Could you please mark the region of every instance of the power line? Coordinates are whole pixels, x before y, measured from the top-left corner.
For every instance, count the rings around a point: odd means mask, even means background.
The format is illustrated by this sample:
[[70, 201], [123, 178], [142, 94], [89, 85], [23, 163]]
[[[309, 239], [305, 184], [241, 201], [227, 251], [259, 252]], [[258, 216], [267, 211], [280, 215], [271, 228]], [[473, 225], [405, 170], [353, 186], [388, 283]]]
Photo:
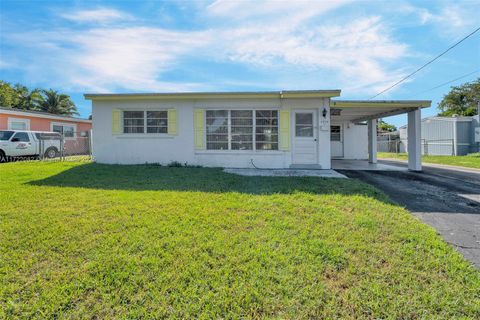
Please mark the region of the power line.
[[480, 30], [480, 27], [479, 27], [469, 34], [448, 48], [440, 54], [417, 69], [413, 72], [403, 78], [389, 87], [385, 89], [379, 93], [368, 99], [370, 100], [390, 90], [401, 83], [429, 65], [435, 61], [455, 47]]
[[416, 93], [413, 96], [425, 93], [436, 89], [451, 83], [467, 77], [480, 71], [480, 69], [477, 69], [477, 70], [461, 76], [452, 80], [445, 82], [429, 89]]

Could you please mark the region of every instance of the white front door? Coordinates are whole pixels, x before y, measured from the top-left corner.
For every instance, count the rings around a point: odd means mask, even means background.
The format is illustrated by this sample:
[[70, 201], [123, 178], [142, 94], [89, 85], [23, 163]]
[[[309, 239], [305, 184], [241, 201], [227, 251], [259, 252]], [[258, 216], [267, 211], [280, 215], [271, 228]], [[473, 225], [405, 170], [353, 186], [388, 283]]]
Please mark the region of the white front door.
[[293, 155], [293, 164], [318, 164], [317, 141], [317, 110], [298, 110], [294, 112], [293, 122], [294, 124]]
[[331, 152], [331, 157], [334, 158], [343, 158], [344, 156], [343, 132], [343, 128], [341, 124], [332, 124], [330, 128]]

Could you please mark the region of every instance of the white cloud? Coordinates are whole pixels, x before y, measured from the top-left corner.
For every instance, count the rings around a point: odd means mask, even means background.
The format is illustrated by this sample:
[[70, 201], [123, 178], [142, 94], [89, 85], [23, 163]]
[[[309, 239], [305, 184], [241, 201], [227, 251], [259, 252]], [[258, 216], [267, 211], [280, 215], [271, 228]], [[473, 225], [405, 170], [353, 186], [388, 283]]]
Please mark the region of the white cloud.
[[107, 23], [122, 20], [131, 20], [132, 16], [124, 12], [117, 10], [109, 8], [96, 8], [98, 9], [86, 10], [79, 10], [68, 13], [61, 14], [60, 16], [65, 19], [76, 22], [89, 23]]
[[283, 20], [283, 24], [291, 24], [301, 22], [313, 17], [340, 7], [354, 0], [320, 1], [307, 1], [303, 0], [295, 1], [264, 0], [265, 1], [257, 0], [244, 1], [234, 0], [217, 0], [207, 7], [207, 11], [210, 15], [220, 17], [227, 18], [231, 21], [253, 19], [260, 19], [264, 21]]
[[398, 11], [414, 16], [410, 21], [417, 21], [422, 25], [430, 25], [439, 30], [438, 34], [443, 37], [450, 38], [456, 38], [463, 36], [477, 26], [478, 26], [478, 21], [477, 14], [479, 7], [478, 1], [458, 1], [455, 3], [442, 1], [437, 3], [435, 7], [428, 9], [409, 4], [405, 4], [397, 8]]
[[154, 28], [138, 27], [133, 28], [111, 29], [93, 29], [84, 34], [78, 35], [72, 39], [82, 50], [72, 57], [72, 62], [85, 72], [89, 79], [97, 77], [104, 85], [115, 84], [120, 86], [146, 90], [159, 90], [160, 86], [156, 78], [174, 65], [178, 57], [194, 50], [208, 41], [208, 36], [201, 33], [184, 33]]
[[143, 91], [148, 90], [158, 91], [179, 90], [186, 90], [196, 86], [188, 83], [176, 84], [158, 80], [162, 73], [173, 67], [178, 57], [204, 44], [208, 36], [197, 33], [184, 33], [155, 28], [138, 27], [118, 28], [108, 28], [94, 28], [83, 32], [67, 31], [58, 31], [30, 33], [18, 35], [10, 39], [17, 43], [28, 46], [27, 50], [36, 51], [35, 55], [28, 54], [23, 66], [26, 71], [38, 78], [46, 74], [52, 81], [67, 84], [74, 88], [80, 88], [87, 90], [109, 91], [113, 88], [120, 88]]
[[330, 80], [352, 90], [378, 91], [404, 75], [404, 71], [390, 66], [394, 62], [407, 55], [407, 46], [394, 40], [390, 35], [388, 25], [379, 17], [363, 17], [352, 20], [323, 23], [322, 14], [344, 5], [347, 2], [301, 2], [288, 3], [275, 1], [257, 2], [253, 6], [247, 6], [242, 2], [218, 1], [209, 7], [210, 14], [218, 15], [236, 22], [234, 26], [225, 29], [216, 36], [220, 37], [217, 53], [233, 61], [273, 68], [282, 68], [287, 65], [295, 66], [300, 70], [309, 70], [331, 75]]
[[[388, 26], [379, 16], [361, 17], [347, 21], [327, 20], [323, 18], [326, 13], [344, 5], [347, 1], [292, 2], [266, 1], [251, 2], [247, 5], [243, 2], [216, 1], [202, 13], [210, 18], [213, 27], [200, 31], [180, 31], [144, 26], [124, 12], [106, 8], [71, 12], [61, 16], [70, 20], [87, 23], [83, 31], [71, 29], [56, 29], [48, 31], [33, 31], [23, 34], [13, 33], [8, 36], [8, 40], [25, 49], [20, 68], [37, 79], [44, 77], [59, 86], [91, 91], [109, 91], [119, 89], [146, 91], [176, 91], [202, 89], [210, 84], [169, 82], [162, 80], [163, 75], [179, 66], [180, 61], [188, 58], [219, 62], [231, 61], [251, 66], [261, 66], [258, 72], [274, 73], [289, 69], [298, 74], [306, 74], [305, 84], [311, 83], [311, 79], [319, 79], [314, 74], [321, 74], [323, 82], [315, 81], [325, 87], [340, 86], [348, 90], [356, 90], [371, 93], [381, 89], [404, 75], [404, 71], [394, 67], [393, 63], [407, 54], [407, 46], [394, 40], [390, 34]], [[122, 27], [107, 25], [107, 22], [130, 18], [129, 24]], [[285, 80], [280, 79], [277, 83], [286, 83], [285, 88], [296, 86], [287, 75]], [[252, 83], [258, 83], [257, 79], [252, 79]]]

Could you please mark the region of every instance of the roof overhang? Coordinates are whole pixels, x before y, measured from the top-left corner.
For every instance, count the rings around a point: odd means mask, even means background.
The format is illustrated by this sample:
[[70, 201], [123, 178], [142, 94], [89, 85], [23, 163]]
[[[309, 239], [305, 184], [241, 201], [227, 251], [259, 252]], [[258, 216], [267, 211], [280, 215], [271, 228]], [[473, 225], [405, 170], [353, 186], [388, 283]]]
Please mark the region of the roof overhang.
[[175, 100], [220, 99], [255, 99], [259, 98], [268, 99], [285, 99], [292, 98], [296, 99], [313, 98], [328, 98], [340, 96], [341, 90], [334, 89], [336, 90], [307, 90], [285, 91], [244, 92], [196, 92], [174, 93], [134, 93], [112, 94], [98, 94], [88, 93], [84, 95], [85, 99], [90, 100], [134, 100], [143, 99], [166, 100]]
[[64, 121], [75, 122], [92, 123], [92, 120], [65, 116], [53, 114], [43, 112], [33, 111], [21, 110], [10, 108], [4, 108], [0, 107], [0, 114], [5, 114], [17, 116], [32, 117], [41, 118]]
[[362, 122], [368, 120], [381, 118], [406, 113], [415, 109], [427, 108], [431, 106], [431, 101], [427, 100], [397, 100], [387, 101], [351, 100], [332, 100], [331, 105], [331, 109], [338, 109], [340, 112], [332, 112], [332, 121], [338, 120], [341, 121]]

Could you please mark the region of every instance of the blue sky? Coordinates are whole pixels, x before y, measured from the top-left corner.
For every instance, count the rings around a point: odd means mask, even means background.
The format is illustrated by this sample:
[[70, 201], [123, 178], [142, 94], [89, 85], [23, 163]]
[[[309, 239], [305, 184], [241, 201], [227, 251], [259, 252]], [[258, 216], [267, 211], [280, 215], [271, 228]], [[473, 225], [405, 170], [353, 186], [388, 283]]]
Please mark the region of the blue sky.
[[[342, 89], [342, 99], [368, 99], [414, 70], [479, 26], [480, 1], [181, 1], [0, 1], [0, 79], [33, 87], [51, 88], [70, 94], [84, 118], [90, 114], [90, 102], [83, 99], [84, 92], [151, 92], [322, 89]], [[434, 107], [423, 111], [423, 117], [436, 114], [436, 105], [449, 89], [449, 85], [426, 92], [430, 88], [469, 73], [476, 72], [452, 84], [459, 84], [480, 77], [480, 36], [479, 32], [403, 84], [376, 99], [431, 99]], [[398, 126], [406, 122], [405, 115], [384, 119]]]

